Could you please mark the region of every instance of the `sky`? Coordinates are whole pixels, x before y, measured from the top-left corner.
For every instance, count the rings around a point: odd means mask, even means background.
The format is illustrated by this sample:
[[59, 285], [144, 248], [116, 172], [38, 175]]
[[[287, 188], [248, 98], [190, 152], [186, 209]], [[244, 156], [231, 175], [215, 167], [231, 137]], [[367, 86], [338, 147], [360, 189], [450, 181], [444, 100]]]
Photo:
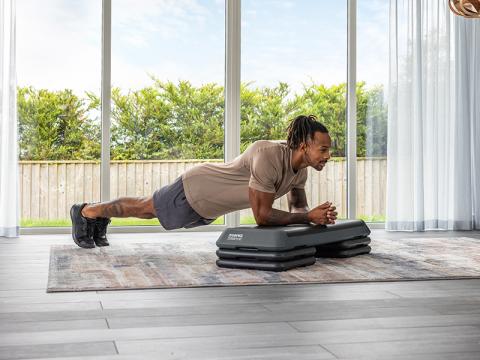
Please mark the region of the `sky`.
[[[112, 85], [125, 89], [137, 89], [153, 84], [150, 75], [165, 81], [189, 80], [194, 86], [213, 82], [224, 85], [225, 0], [112, 0]], [[241, 81], [251, 82], [253, 86], [275, 86], [279, 81], [288, 83], [295, 92], [312, 83], [330, 85], [346, 82], [347, 0], [242, 0], [242, 58]], [[101, 56], [101, 0], [17, 0], [17, 77], [19, 85], [55, 90], [69, 88], [80, 94], [86, 91], [100, 92]], [[370, 85], [388, 83], [388, 0], [357, 0], [357, 80], [364, 80]]]

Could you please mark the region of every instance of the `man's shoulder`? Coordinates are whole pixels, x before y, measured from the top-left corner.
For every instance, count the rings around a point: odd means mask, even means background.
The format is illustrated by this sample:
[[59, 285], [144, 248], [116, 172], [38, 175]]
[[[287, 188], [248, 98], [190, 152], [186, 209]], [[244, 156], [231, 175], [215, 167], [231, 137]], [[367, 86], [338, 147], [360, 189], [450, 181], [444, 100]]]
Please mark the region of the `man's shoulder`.
[[248, 149], [258, 151], [266, 150], [279, 151], [284, 151], [286, 148], [287, 143], [286, 140], [257, 140], [248, 147]]
[[285, 165], [286, 160], [289, 156], [287, 147], [285, 141], [267, 140], [260, 140], [255, 142], [249, 147], [245, 153], [245, 157], [249, 159], [249, 162], [257, 167], [266, 167], [271, 169], [275, 169], [280, 172], [282, 172], [281, 168], [282, 169]]

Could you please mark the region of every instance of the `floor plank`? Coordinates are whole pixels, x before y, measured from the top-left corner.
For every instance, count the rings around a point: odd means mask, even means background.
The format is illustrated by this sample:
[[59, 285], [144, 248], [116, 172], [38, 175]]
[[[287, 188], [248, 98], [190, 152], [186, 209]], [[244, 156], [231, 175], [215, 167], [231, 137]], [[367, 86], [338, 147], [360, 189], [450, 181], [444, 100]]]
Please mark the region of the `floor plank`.
[[45, 331], [63, 330], [84, 329], [88, 329], [92, 330], [99, 329], [108, 329], [108, 324], [106, 319], [98, 319], [86, 320], [83, 319], [79, 320], [66, 320], [48, 321], [26, 322], [8, 322], [2, 321], [0, 324], [0, 333], [38, 332]]
[[55, 344], [78, 342], [85, 342], [102, 341], [100, 342], [145, 339], [173, 338], [208, 337], [213, 337], [238, 334], [238, 333], [255, 335], [268, 334], [297, 334], [298, 332], [287, 323], [265, 323], [245, 324], [240, 324], [205, 325], [193, 326], [180, 326], [148, 328], [106, 329], [87, 329], [63, 331], [24, 332], [20, 333], [11, 332], [2, 334], [0, 338], [0, 347], [9, 346], [32, 345]]
[[[118, 354], [134, 354], [140, 351], [154, 352], [164, 348], [173, 351], [180, 348], [187, 348], [191, 351], [198, 351], [216, 349], [254, 349], [266, 347], [309, 346], [318, 345], [337, 355], [332, 349], [336, 349], [337, 344], [340, 349], [343, 344], [357, 344], [367, 349], [376, 343], [399, 342], [436, 342], [451, 336], [450, 341], [455, 342], [472, 344], [478, 341], [479, 327], [433, 327], [397, 329], [356, 330], [326, 331], [320, 332], [285, 334], [265, 334], [256, 336], [244, 335], [223, 336], [215, 338], [208, 337], [203, 339], [197, 338], [175, 339], [159, 339], [132, 341], [117, 341]], [[478, 351], [472, 347], [470, 351]]]
[[90, 357], [67, 357], [55, 358], [55, 360], [148, 360], [171, 359], [223, 360], [266, 360], [270, 359], [275, 360], [323, 360], [336, 359], [331, 353], [319, 346], [295, 346], [293, 347], [271, 347], [257, 348], [253, 351], [250, 349], [227, 349], [193, 350], [188, 348], [168, 349], [161, 348], [153, 352], [149, 353], [145, 351], [141, 351], [141, 355], [136, 354], [100, 356]]
[[428, 354], [430, 355], [452, 353], [469, 353], [473, 352], [480, 353], [480, 345], [477, 337], [466, 339], [458, 339], [454, 337], [450, 340], [448, 334], [447, 336], [434, 340], [391, 341], [379, 341], [366, 345], [361, 343], [328, 344], [323, 346], [328, 350], [334, 354], [337, 358], [347, 359], [351, 358], [356, 359], [368, 359], [386, 357], [393, 355], [407, 355]]
[[118, 354], [114, 342], [94, 342], [92, 343], [69, 343], [57, 344], [37, 345], [33, 346], [23, 345], [16, 346], [0, 347], [0, 359], [26, 359], [35, 357], [38, 358], [45, 358], [61, 356], [93, 356], [92, 359], [100, 355]]
[[431, 316], [411, 316], [409, 317], [401, 316], [370, 318], [338, 319], [294, 321], [288, 322], [300, 332], [314, 332], [327, 330], [362, 329], [380, 329], [385, 328], [389, 329], [402, 328], [446, 326], [480, 326], [480, 315], [435, 315]]

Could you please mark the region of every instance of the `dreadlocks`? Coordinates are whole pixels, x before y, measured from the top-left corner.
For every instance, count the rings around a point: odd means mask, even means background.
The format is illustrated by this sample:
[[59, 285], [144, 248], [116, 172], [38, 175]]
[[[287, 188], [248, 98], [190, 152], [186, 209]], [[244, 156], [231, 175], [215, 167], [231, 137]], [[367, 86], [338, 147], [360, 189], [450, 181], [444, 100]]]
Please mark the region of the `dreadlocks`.
[[295, 118], [290, 124], [287, 129], [288, 133], [287, 140], [287, 144], [289, 148], [294, 149], [298, 148], [302, 142], [305, 143], [309, 140], [312, 140], [315, 132], [328, 133], [328, 129], [322, 124], [318, 121], [315, 115], [300, 115]]

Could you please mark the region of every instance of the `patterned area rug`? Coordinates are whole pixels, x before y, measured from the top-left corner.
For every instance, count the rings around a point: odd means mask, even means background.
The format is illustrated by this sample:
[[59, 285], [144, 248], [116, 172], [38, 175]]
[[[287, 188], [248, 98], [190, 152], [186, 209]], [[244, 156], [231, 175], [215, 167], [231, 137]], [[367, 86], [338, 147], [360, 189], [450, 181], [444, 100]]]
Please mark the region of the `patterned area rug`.
[[351, 282], [469, 278], [480, 277], [480, 240], [466, 237], [444, 237], [442, 238], [408, 238], [392, 240], [382, 239], [372, 239], [370, 254], [344, 259], [318, 259], [316, 264], [283, 272], [272, 272], [253, 270], [225, 269], [216, 266], [216, 238], [208, 239], [162, 239], [157, 242], [114, 245], [104, 248], [82, 249], [72, 245], [51, 246], [48, 292], [186, 287], [276, 284]]

